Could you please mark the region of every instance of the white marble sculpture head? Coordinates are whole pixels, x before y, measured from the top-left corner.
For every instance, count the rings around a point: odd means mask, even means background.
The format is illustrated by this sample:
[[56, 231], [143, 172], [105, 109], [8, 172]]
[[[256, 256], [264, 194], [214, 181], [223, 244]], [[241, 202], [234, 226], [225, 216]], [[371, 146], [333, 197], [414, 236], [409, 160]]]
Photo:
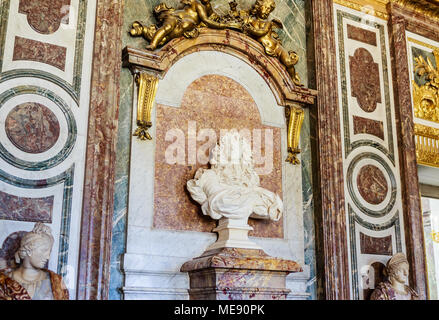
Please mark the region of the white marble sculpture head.
[[36, 223], [32, 231], [25, 234], [22, 239], [18, 250], [16, 254], [16, 258], [17, 262], [22, 261], [22, 263], [26, 264], [36, 269], [41, 269], [45, 267], [49, 259], [53, 244], [54, 240], [53, 236], [52, 236], [50, 227], [47, 226], [41, 223]]
[[248, 231], [253, 229], [248, 225], [249, 217], [260, 219], [279, 220], [283, 212], [283, 204], [278, 195], [260, 186], [260, 179], [254, 168], [250, 143], [236, 131], [230, 131], [221, 137], [220, 142], [211, 150], [210, 157], [211, 169], [198, 169], [193, 180], [187, 181], [187, 188], [193, 199], [200, 204], [204, 215], [208, 215], [215, 220], [220, 220], [218, 227], [214, 230], [219, 233], [218, 242], [209, 249], [224, 247], [259, 248], [248, 240]]
[[397, 253], [389, 260], [386, 267], [389, 280], [392, 284], [397, 283], [401, 284], [405, 284], [408, 280], [409, 272], [409, 264], [407, 259], [404, 253]]

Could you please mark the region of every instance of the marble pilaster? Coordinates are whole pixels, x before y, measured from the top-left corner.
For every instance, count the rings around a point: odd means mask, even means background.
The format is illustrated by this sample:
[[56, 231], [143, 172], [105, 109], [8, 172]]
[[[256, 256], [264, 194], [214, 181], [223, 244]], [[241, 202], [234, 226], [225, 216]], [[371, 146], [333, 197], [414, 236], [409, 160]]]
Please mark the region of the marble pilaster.
[[349, 289], [347, 239], [345, 213], [342, 154], [338, 99], [337, 86], [336, 48], [333, 21], [333, 0], [312, 0], [313, 30], [311, 34], [313, 41], [314, 60], [316, 73], [314, 81], [318, 92], [316, 108], [311, 110], [314, 123], [317, 133], [317, 152], [316, 156], [317, 166], [316, 188], [315, 193], [320, 195], [319, 199], [314, 199], [317, 219], [316, 229], [322, 231], [316, 233], [316, 244], [320, 251], [320, 257], [317, 261], [318, 274], [323, 277], [318, 280], [323, 288], [325, 298], [329, 300], [341, 300], [350, 298]]
[[122, 16], [124, 1], [112, 0], [98, 0], [97, 5], [92, 80], [85, 177], [80, 254], [78, 291], [77, 299], [108, 299], [112, 223], [114, 196], [114, 180], [117, 134], [117, 125], [119, 102], [119, 84], [121, 65], [120, 54], [121, 50]]
[[410, 78], [408, 66], [408, 59], [406, 37], [406, 21], [404, 16], [399, 14], [397, 5], [392, 4], [389, 6], [390, 12], [390, 18], [389, 23], [392, 52], [394, 78], [395, 106], [398, 135], [402, 138], [397, 140], [399, 141], [399, 145], [401, 172], [401, 177], [403, 189], [403, 201], [405, 220], [407, 256], [411, 266], [410, 282], [412, 286], [416, 288], [420, 296], [420, 299], [426, 299], [427, 293], [425, 267], [424, 237], [422, 217], [420, 191], [419, 190], [416, 156], [416, 150], [414, 136], [414, 125], [412, 111]]

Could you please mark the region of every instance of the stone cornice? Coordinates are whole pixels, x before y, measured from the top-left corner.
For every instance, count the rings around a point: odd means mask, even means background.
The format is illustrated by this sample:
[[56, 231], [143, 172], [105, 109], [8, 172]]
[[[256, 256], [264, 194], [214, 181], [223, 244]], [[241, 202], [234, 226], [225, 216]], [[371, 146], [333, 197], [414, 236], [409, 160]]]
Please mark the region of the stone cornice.
[[429, 18], [439, 22], [439, 1], [435, 0], [390, 0], [389, 2], [397, 4], [413, 12], [415, 12]]

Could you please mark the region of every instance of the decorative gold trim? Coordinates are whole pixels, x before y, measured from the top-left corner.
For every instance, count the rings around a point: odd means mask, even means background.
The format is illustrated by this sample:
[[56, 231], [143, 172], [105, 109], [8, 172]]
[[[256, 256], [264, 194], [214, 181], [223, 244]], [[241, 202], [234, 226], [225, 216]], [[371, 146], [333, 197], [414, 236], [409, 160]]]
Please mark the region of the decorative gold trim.
[[[425, 79], [426, 83], [420, 87], [413, 79], [413, 95], [414, 111], [415, 117], [422, 119], [439, 123], [439, 67], [434, 67], [430, 58], [425, 59], [421, 54], [419, 57], [415, 58], [415, 68], [414, 72]], [[433, 53], [435, 58], [436, 64], [439, 62], [439, 50], [434, 49]]]
[[[385, 20], [389, 20], [389, 14], [387, 10], [387, 4], [391, 2], [402, 6], [408, 9], [416, 12], [434, 20], [439, 21], [439, 2], [434, 3], [424, 0], [334, 0], [334, 2], [343, 6], [372, 15]], [[374, 8], [371, 13], [371, 11], [368, 7]]]
[[409, 37], [406, 39], [410, 42], [423, 46], [432, 50], [439, 50], [439, 47], [437, 47], [427, 43], [421, 41], [410, 37]]
[[158, 86], [158, 78], [154, 76], [144, 72], [140, 72], [135, 75], [135, 80], [138, 86], [138, 94], [137, 117], [137, 123], [138, 127], [132, 136], [137, 136], [141, 140], [152, 140], [152, 138], [148, 131], [148, 130], [152, 125], [151, 115], [153, 107]]
[[389, 0], [366, 1], [362, 0], [334, 0], [334, 3], [362, 12], [366, 14], [372, 15], [378, 18], [385, 20], [389, 20], [389, 15], [387, 12], [386, 6]]
[[439, 2], [438, 4], [434, 4], [425, 0], [390, 0], [390, 2], [398, 4], [417, 13], [421, 14], [436, 21], [439, 21]]
[[439, 167], [439, 129], [415, 123], [414, 129], [416, 144], [416, 150], [417, 162], [420, 164], [436, 167]]
[[302, 151], [299, 149], [300, 135], [302, 126], [304, 119], [304, 110], [300, 107], [291, 105], [286, 107], [286, 115], [289, 120], [288, 123], [288, 134], [287, 138], [288, 156], [286, 161], [294, 165], [300, 164], [300, 160], [296, 156]]

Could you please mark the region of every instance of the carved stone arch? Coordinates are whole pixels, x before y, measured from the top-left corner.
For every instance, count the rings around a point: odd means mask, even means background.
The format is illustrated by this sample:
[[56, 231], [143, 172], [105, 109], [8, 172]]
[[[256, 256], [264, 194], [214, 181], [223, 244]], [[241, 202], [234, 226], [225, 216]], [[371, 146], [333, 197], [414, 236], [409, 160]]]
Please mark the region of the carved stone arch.
[[[124, 66], [130, 68], [137, 82], [133, 98], [137, 114], [133, 114], [132, 123], [139, 126], [139, 114], [149, 111], [150, 132], [149, 139], [146, 130], [143, 137], [152, 141], [143, 141], [131, 138], [128, 201], [127, 245], [123, 258], [124, 285], [122, 291], [125, 298], [136, 297], [163, 297], [164, 291], [169, 298], [187, 299], [189, 282], [182, 281], [167, 281], [158, 288], [136, 288], [132, 286], [141, 272], [147, 283], [158, 281], [157, 272], [167, 272], [169, 279], [179, 279], [182, 264], [203, 252], [209, 242], [214, 242], [216, 235], [211, 232], [213, 226], [193, 217], [199, 210], [199, 206], [192, 207], [193, 203], [186, 204], [187, 190], [183, 190], [188, 177], [192, 178], [201, 165], [198, 159], [192, 162], [188, 156], [197, 154], [189, 144], [189, 132], [199, 133], [198, 128], [210, 128], [218, 134], [217, 130], [235, 128], [255, 128], [274, 127], [275, 136], [272, 143], [276, 148], [273, 163], [275, 175], [273, 179], [267, 177], [273, 190], [285, 190], [281, 197], [289, 216], [271, 229], [254, 226], [262, 245], [269, 252], [282, 252], [283, 258], [304, 261], [302, 219], [302, 193], [289, 191], [301, 188], [302, 167], [285, 162], [291, 156], [286, 148], [290, 130], [303, 120], [303, 106], [314, 103], [316, 92], [296, 85], [280, 61], [267, 55], [261, 44], [245, 35], [234, 31], [201, 29], [197, 38], [189, 39], [183, 38], [174, 39], [157, 51], [126, 47], [123, 53]], [[185, 160], [169, 164], [164, 163], [166, 151], [169, 146], [166, 133], [174, 129], [185, 136]], [[232, 107], [256, 111], [250, 113], [228, 112], [221, 109], [229, 100], [243, 98], [244, 92], [248, 95], [237, 103], [231, 102]], [[299, 282], [305, 283], [310, 271], [309, 266], [304, 266]], [[296, 288], [297, 281], [290, 279], [287, 285]], [[189, 129], [189, 123], [192, 119], [197, 124]], [[165, 257], [164, 253], [172, 251], [172, 257]], [[166, 259], [166, 267], [160, 264], [161, 259]], [[204, 104], [209, 104], [210, 109], [202, 110]], [[286, 117], [284, 111], [289, 111], [292, 116]], [[224, 99], [218, 102], [214, 100], [219, 96]], [[212, 79], [205, 83], [201, 79]], [[297, 120], [287, 122], [286, 118]], [[239, 84], [240, 90], [234, 90]], [[298, 111], [297, 117], [292, 111]], [[230, 88], [230, 95], [225, 91]], [[260, 117], [256, 116], [258, 108]]]
[[263, 46], [251, 38], [243, 34], [228, 30], [218, 30], [202, 28], [198, 37], [193, 39], [181, 38], [175, 39], [171, 41], [159, 50], [154, 52], [127, 47], [124, 49], [123, 56], [124, 66], [130, 68], [133, 73], [144, 71], [148, 71], [156, 74], [159, 78], [163, 78], [172, 65], [185, 56], [194, 52], [201, 51], [215, 51], [224, 52], [234, 56], [244, 61], [254, 68], [267, 83], [276, 98], [277, 104], [281, 106], [285, 106], [296, 103], [303, 104], [314, 104], [315, 101], [316, 91], [294, 85], [293, 81], [282, 64], [275, 58], [266, 55]]

